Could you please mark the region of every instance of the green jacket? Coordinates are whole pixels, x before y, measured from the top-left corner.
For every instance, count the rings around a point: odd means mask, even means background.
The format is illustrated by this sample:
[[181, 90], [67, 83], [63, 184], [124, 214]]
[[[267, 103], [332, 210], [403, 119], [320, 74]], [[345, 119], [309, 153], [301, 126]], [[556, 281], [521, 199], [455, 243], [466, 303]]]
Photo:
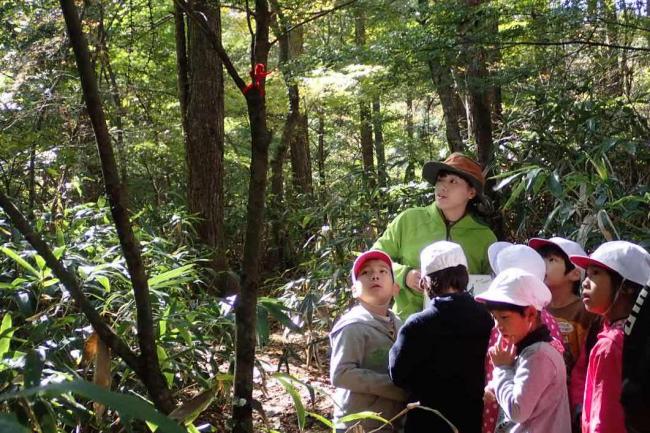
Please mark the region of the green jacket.
[[404, 321], [413, 313], [421, 311], [423, 306], [423, 295], [407, 287], [404, 280], [409, 270], [420, 267], [420, 252], [426, 246], [436, 241], [443, 240], [453, 241], [461, 245], [467, 258], [470, 274], [490, 274], [490, 269], [487, 253], [488, 247], [496, 241], [496, 237], [488, 226], [480, 222], [469, 213], [454, 224], [448, 227], [443, 216], [434, 203], [426, 207], [408, 209], [397, 216], [388, 226], [384, 233], [373, 245], [373, 249], [379, 249], [390, 255], [394, 263], [393, 269], [396, 281], [400, 287], [400, 293], [395, 297], [394, 312]]

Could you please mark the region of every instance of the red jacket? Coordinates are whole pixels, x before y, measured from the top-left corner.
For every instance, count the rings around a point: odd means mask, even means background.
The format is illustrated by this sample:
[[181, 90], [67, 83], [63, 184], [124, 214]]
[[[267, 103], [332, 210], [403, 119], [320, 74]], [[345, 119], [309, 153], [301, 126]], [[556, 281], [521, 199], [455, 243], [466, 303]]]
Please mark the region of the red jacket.
[[604, 322], [602, 330], [598, 335], [598, 340], [590, 353], [587, 372], [582, 417], [582, 433], [603, 433], [626, 432], [624, 412], [620, 401], [622, 385], [622, 367], [624, 334], [623, 329], [624, 319], [613, 323]]

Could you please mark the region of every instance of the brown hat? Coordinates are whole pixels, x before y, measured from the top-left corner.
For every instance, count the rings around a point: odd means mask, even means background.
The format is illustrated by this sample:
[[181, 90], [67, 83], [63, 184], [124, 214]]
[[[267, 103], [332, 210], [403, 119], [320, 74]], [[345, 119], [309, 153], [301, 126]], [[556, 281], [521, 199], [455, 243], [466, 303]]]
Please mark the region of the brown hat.
[[485, 180], [481, 167], [477, 162], [461, 153], [455, 152], [450, 155], [444, 162], [434, 161], [430, 161], [424, 164], [422, 174], [423, 178], [433, 185], [435, 185], [439, 171], [446, 171], [458, 175], [470, 183], [470, 185], [476, 189], [478, 195], [483, 199], [483, 188]]

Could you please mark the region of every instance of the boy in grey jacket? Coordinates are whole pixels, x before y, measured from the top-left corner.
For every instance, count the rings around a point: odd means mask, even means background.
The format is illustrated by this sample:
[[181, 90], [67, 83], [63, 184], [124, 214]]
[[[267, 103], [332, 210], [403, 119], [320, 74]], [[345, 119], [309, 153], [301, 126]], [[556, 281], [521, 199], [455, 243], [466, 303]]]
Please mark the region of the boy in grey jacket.
[[[402, 322], [389, 310], [391, 300], [400, 288], [394, 281], [391, 258], [386, 254], [377, 250], [370, 250], [359, 256], [355, 261], [352, 269], [353, 295], [359, 303], [340, 318], [329, 335], [332, 349], [330, 368], [330, 380], [336, 388], [335, 397], [334, 420], [338, 431], [342, 432], [359, 421], [345, 422], [344, 416], [363, 411], [372, 411], [389, 420], [405, 407], [406, 393], [393, 384], [388, 373], [388, 354]], [[382, 422], [366, 419], [360, 421], [366, 432], [382, 426]], [[396, 424], [383, 426], [380, 432], [398, 432], [400, 422]]]

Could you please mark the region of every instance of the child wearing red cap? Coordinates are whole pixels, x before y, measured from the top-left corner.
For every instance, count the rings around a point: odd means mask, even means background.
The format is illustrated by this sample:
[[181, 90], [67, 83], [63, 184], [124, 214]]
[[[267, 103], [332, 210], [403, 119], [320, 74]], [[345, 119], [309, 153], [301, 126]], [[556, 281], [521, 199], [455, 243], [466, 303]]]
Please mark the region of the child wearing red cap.
[[582, 255], [573, 255], [569, 258], [577, 266], [586, 270], [586, 277], [582, 286], [582, 300], [587, 310], [604, 318], [602, 328], [593, 347], [588, 349], [588, 363], [581, 424], [583, 433], [626, 433], [624, 408], [621, 403], [623, 359], [624, 325], [633, 308], [635, 300], [650, 276], [650, 254], [639, 246], [625, 241], [611, 241], [601, 245], [589, 257]]
[[[330, 333], [330, 340], [332, 349], [330, 365], [330, 377], [332, 384], [336, 387], [335, 396], [334, 420], [338, 431], [344, 431], [357, 421], [346, 422], [344, 416], [364, 411], [376, 412], [389, 421], [405, 407], [406, 393], [393, 384], [388, 373], [388, 354], [402, 323], [389, 309], [393, 297], [399, 289], [394, 280], [390, 256], [381, 251], [371, 250], [360, 255], [355, 261], [352, 270], [353, 296], [359, 303], [340, 318]], [[386, 425], [374, 420], [367, 419], [360, 421], [366, 432], [379, 428], [381, 432], [397, 432], [400, 424]]]

